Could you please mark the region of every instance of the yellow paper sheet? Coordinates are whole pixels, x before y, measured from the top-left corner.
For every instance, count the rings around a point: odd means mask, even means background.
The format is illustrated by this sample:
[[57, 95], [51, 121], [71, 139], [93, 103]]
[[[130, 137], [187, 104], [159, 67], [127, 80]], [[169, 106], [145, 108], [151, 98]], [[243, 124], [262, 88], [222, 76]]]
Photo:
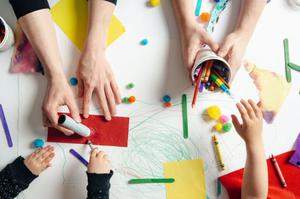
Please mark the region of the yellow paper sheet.
[[[82, 50], [84, 46], [85, 39], [86, 39], [88, 23], [88, 4], [86, 0], [62, 0], [56, 4], [51, 10], [52, 18], [67, 36], [78, 48]], [[110, 24], [108, 33], [107, 44], [109, 45], [125, 32], [125, 28], [117, 18], [113, 16]]]
[[174, 178], [175, 182], [170, 184], [166, 184], [167, 199], [205, 199], [206, 197], [205, 179], [204, 172], [204, 165], [203, 160], [181, 160], [183, 161], [170, 162], [164, 163], [164, 176], [167, 178]]

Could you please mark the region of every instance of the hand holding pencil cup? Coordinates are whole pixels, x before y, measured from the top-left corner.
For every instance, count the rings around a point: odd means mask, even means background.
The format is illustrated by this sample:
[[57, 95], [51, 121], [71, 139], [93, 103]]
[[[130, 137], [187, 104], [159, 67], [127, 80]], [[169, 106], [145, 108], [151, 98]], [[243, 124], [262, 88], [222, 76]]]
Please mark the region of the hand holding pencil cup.
[[226, 60], [221, 57], [217, 56], [210, 48], [206, 46], [201, 49], [198, 53], [196, 57], [194, 65], [191, 71], [191, 76], [192, 80], [195, 84], [194, 96], [192, 104], [192, 107], [194, 107], [198, 93], [199, 92], [203, 92], [204, 89], [211, 91], [223, 91], [231, 96], [230, 87], [229, 83], [231, 78], [231, 68]]

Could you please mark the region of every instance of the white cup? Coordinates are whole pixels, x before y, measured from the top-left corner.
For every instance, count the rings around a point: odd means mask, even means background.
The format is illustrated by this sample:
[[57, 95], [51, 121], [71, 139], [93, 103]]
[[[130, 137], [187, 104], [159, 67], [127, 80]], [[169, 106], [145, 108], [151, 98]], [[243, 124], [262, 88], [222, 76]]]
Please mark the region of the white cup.
[[0, 17], [0, 22], [4, 27], [5, 34], [3, 39], [4, 40], [0, 41], [0, 51], [4, 51], [10, 48], [14, 43], [15, 42], [14, 33], [12, 30], [2, 17]]
[[201, 65], [205, 62], [210, 60], [219, 62], [220, 67], [221, 67], [227, 70], [227, 72], [223, 72], [226, 74], [220, 76], [223, 76], [226, 80], [228, 82], [229, 82], [231, 77], [231, 68], [226, 60], [221, 57], [217, 56], [209, 47], [203, 47], [198, 53], [196, 57], [194, 65], [191, 71], [191, 77], [194, 83], [197, 76], [198, 76], [198, 72], [196, 71], [199, 71]]

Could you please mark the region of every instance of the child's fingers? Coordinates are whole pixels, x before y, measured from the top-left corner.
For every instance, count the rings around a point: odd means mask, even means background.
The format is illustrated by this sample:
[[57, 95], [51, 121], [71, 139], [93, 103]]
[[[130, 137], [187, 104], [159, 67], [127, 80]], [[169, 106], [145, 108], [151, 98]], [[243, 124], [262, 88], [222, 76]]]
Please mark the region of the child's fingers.
[[240, 112], [243, 122], [244, 122], [249, 119], [249, 117], [246, 110], [245, 109], [240, 103], [237, 103], [236, 105], [239, 112]]
[[260, 109], [253, 100], [249, 99], [251, 100], [248, 100], [249, 103], [254, 111], [256, 116], [260, 118], [261, 116], [262, 118], [262, 113]]
[[53, 150], [53, 147], [49, 146], [45, 146], [47, 147], [42, 148], [37, 154], [36, 158], [42, 158], [44, 155], [45, 154], [50, 150]]
[[242, 127], [242, 126], [237, 117], [235, 116], [237, 115], [231, 115], [232, 121], [233, 124], [237, 132], [241, 132], [240, 131]]
[[40, 161], [42, 161], [46, 159], [52, 154], [53, 154], [53, 148], [50, 148], [47, 150], [42, 154], [41, 155], [39, 158]]
[[90, 158], [92, 158], [96, 157], [98, 152], [98, 148], [93, 148], [91, 152]]
[[50, 166], [50, 162], [51, 162], [55, 155], [56, 154], [52, 153], [50, 154], [49, 155], [49, 156], [43, 160], [42, 164], [44, 165], [42, 166], [49, 167]]
[[102, 151], [101, 151], [97, 154], [97, 158], [98, 157], [102, 159], [105, 155], [106, 154]]
[[254, 118], [255, 116], [255, 114], [252, 108], [246, 101], [242, 99], [241, 102], [243, 106], [244, 106], [247, 111], [248, 115], [250, 118]]

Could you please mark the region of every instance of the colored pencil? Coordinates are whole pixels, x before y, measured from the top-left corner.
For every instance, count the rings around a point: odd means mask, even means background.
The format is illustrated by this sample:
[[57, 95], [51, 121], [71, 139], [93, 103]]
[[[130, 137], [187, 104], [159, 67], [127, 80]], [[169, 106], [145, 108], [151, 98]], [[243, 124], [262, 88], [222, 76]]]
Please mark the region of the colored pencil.
[[4, 112], [2, 105], [1, 103], [0, 105], [0, 119], [2, 123], [2, 124], [5, 134], [8, 146], [11, 147], [13, 147], [13, 144], [10, 132], [8, 126]]
[[287, 184], [284, 178], [280, 168], [274, 155], [271, 155], [271, 162], [272, 162], [275, 169], [277, 175], [279, 179], [282, 186], [283, 187], [285, 187], [283, 188], [287, 187]]
[[83, 158], [82, 156], [73, 149], [69, 149], [71, 150], [69, 152], [75, 157], [83, 164], [86, 166], [88, 166], [88, 161]]
[[229, 90], [230, 88], [230, 87], [228, 83], [223, 79], [221, 75], [220, 75], [215, 71], [212, 73], [214, 74], [226, 85]]
[[183, 125], [183, 136], [186, 140], [188, 137], [188, 122], [187, 107], [187, 97], [184, 93], [182, 96], [182, 109]]
[[201, 67], [199, 71], [196, 84], [195, 88], [194, 93], [192, 104], [192, 109], [195, 105], [198, 93], [199, 86], [201, 82], [202, 73], [203, 67]]
[[92, 151], [94, 147], [93, 146], [91, 141], [89, 140], [87, 140], [86, 144], [89, 145], [89, 146]]
[[216, 151], [219, 162], [219, 165], [222, 170], [226, 169], [225, 168], [225, 166], [222, 156], [221, 151], [218, 140], [216, 135], [213, 135], [213, 142], [215, 146]]
[[127, 182], [130, 184], [138, 184], [153, 183], [171, 183], [175, 182], [175, 179], [173, 178], [147, 178], [143, 179], [132, 179]]
[[207, 64], [207, 70], [205, 74], [204, 81], [207, 82], [208, 82], [211, 71], [211, 69], [213, 65], [213, 61], [211, 60], [209, 60]]

